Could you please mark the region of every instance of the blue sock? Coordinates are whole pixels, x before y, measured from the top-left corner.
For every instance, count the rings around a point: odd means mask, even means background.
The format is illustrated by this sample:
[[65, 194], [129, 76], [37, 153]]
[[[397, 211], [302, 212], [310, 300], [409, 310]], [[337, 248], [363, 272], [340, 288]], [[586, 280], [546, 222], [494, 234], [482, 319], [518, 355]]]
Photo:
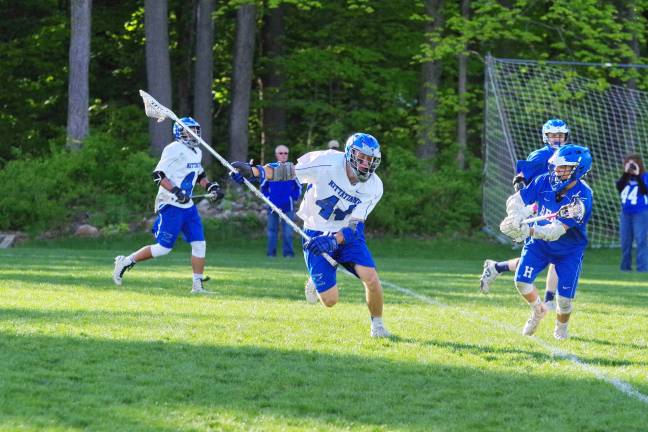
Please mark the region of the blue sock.
[[495, 264], [495, 268], [498, 273], [506, 272], [510, 271], [509, 268], [508, 262], [506, 261], [502, 262], [499, 262]]
[[546, 291], [545, 294], [545, 302], [552, 301], [553, 301], [555, 297], [555, 293], [554, 292]]

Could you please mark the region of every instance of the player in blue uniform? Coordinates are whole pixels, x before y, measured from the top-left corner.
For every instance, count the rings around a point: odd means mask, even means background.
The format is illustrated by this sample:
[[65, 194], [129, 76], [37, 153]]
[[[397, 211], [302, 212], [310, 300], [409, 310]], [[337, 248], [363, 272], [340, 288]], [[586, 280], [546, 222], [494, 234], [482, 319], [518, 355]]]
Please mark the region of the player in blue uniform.
[[[209, 182], [201, 164], [202, 152], [197, 141], [180, 124], [174, 123], [173, 130], [175, 141], [166, 146], [153, 173], [153, 179], [159, 187], [155, 205], [157, 217], [152, 230], [156, 240], [155, 244], [145, 246], [129, 255], [116, 257], [113, 277], [114, 283], [121, 286], [124, 273], [132, 268], [136, 263], [168, 254], [172, 249], [178, 236], [182, 232], [184, 239], [192, 246], [191, 261], [193, 272], [192, 293], [204, 293], [203, 282], [203, 274], [205, 265], [206, 245], [201, 219], [191, 197], [192, 191], [196, 182], [208, 191], [208, 199], [212, 202], [218, 202], [224, 195], [217, 182]], [[200, 137], [200, 126], [192, 117], [185, 117], [180, 120]]]
[[[540, 175], [547, 173], [548, 169], [548, 161], [558, 148], [567, 143], [569, 139], [569, 126], [561, 119], [550, 119], [542, 126], [542, 137], [545, 145], [529, 154], [526, 160], [518, 160], [516, 166], [516, 175], [513, 180], [514, 191], [519, 191]], [[500, 262], [489, 259], [485, 260], [483, 272], [480, 281], [480, 291], [487, 294], [490, 290], [490, 286], [500, 274], [508, 271], [515, 272], [520, 258], [519, 257]], [[547, 275], [545, 297], [545, 303], [549, 309], [555, 310], [555, 297], [557, 277], [553, 265], [550, 265]]]
[[[550, 172], [538, 177], [525, 188], [509, 197], [507, 201], [507, 217], [502, 221], [500, 228], [502, 232], [517, 241], [526, 240], [515, 276], [515, 286], [531, 307], [532, 313], [523, 330], [523, 335], [532, 335], [547, 312], [547, 307], [541, 300], [533, 283], [538, 274], [550, 264], [554, 264], [558, 278], [557, 307], [556, 323], [554, 333], [555, 339], [564, 339], [568, 337], [567, 327], [571, 312], [586, 246], [588, 242], [586, 225], [591, 215], [592, 203], [592, 191], [582, 178], [591, 170], [592, 160], [589, 149], [578, 145], [570, 144], [561, 147], [550, 160]], [[528, 207], [532, 204], [537, 204], [539, 215], [554, 213], [563, 206], [573, 201], [575, 196], [582, 202], [583, 212], [577, 217], [558, 217], [540, 221], [530, 226], [521, 222], [531, 215]]]

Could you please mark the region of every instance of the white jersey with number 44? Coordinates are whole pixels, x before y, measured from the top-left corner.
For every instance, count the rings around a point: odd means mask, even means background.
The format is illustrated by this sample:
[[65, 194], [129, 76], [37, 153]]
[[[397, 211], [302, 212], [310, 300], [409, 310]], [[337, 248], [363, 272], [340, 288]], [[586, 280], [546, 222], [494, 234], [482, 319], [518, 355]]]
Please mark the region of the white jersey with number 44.
[[[162, 153], [161, 158], [154, 171], [162, 171], [169, 180], [176, 186], [180, 187], [189, 196], [191, 196], [193, 188], [199, 175], [204, 171], [201, 164], [202, 152], [200, 148], [191, 148], [181, 143], [174, 141], [165, 147]], [[165, 205], [169, 204], [182, 208], [189, 208], [194, 205], [191, 200], [185, 204], [178, 203], [175, 196], [160, 185], [156, 198], [155, 209], [157, 212]]]
[[350, 219], [365, 220], [383, 195], [383, 183], [375, 173], [365, 182], [359, 182], [354, 185], [350, 182], [346, 172], [346, 162], [344, 153], [332, 150], [310, 152], [300, 157], [295, 168], [296, 177], [300, 183], [309, 184], [297, 214], [304, 222], [305, 229], [327, 232], [336, 232], [347, 226]]

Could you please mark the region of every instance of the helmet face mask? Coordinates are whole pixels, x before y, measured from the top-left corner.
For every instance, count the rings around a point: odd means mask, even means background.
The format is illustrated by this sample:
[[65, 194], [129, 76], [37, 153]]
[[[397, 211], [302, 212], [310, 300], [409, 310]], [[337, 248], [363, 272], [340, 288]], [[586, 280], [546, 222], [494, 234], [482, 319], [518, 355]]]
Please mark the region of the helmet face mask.
[[[199, 141], [196, 139], [188, 132], [178, 123], [176, 122], [173, 127], [173, 132], [175, 140], [190, 147], [194, 148], [199, 146]], [[199, 137], [201, 137], [201, 128], [198, 122], [194, 119], [190, 117], [185, 117], [180, 119], [183, 123], [187, 126]]]
[[348, 166], [360, 182], [367, 182], [378, 167], [381, 161], [380, 145], [374, 137], [368, 134], [362, 133], [357, 133], [350, 136], [347, 140], [345, 147], [345, 158]]
[[542, 130], [543, 142], [555, 149], [559, 148], [567, 142], [569, 138], [569, 127], [563, 120], [557, 119], [550, 119], [543, 125]]

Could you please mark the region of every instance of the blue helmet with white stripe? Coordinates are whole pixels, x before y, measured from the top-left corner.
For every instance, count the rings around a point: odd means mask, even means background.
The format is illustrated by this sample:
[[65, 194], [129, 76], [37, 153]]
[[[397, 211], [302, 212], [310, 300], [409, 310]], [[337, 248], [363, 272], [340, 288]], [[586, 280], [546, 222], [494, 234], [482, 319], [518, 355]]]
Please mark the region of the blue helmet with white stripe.
[[376, 170], [380, 163], [381, 159], [380, 145], [374, 136], [364, 133], [355, 133], [347, 139], [345, 146], [345, 158], [352, 171], [361, 182], [366, 182]]
[[[173, 126], [173, 133], [175, 140], [184, 144], [190, 147], [198, 147], [200, 142], [191, 135], [176, 121]], [[191, 117], [184, 117], [180, 119], [182, 123], [191, 128], [198, 137], [201, 137], [201, 128], [199, 124], [196, 120]]]
[[589, 149], [586, 147], [574, 144], [567, 144], [559, 148], [549, 160], [550, 169], [549, 174], [549, 178], [552, 190], [558, 192], [565, 188], [571, 181], [583, 178], [590, 170], [592, 166], [592, 158]]
[[[560, 119], [550, 119], [544, 124], [542, 128], [542, 132], [543, 142], [549, 145], [553, 148], [556, 149], [568, 141], [569, 137], [569, 128], [566, 122]], [[549, 138], [547, 134], [549, 133], [556, 134], [560, 133], [564, 134], [564, 141], [562, 142], [559, 140]]]

